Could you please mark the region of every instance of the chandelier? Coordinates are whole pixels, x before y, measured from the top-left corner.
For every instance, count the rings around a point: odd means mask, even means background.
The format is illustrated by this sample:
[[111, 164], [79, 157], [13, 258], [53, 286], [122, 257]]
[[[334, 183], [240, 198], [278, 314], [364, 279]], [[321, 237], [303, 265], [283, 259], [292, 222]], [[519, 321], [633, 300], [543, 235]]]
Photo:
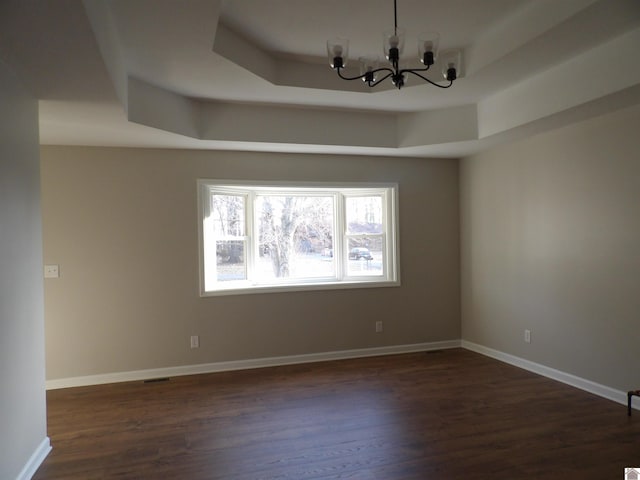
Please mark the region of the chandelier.
[[385, 57], [389, 62], [390, 66], [379, 67], [379, 60], [375, 57], [359, 57], [360, 75], [351, 77], [344, 75], [342, 71], [347, 65], [349, 44], [349, 40], [344, 38], [337, 38], [327, 41], [327, 51], [331, 66], [343, 80], [355, 80], [360, 79], [370, 87], [374, 87], [390, 77], [392, 84], [400, 89], [404, 86], [408, 74], [418, 77], [432, 85], [441, 88], [449, 88], [457, 77], [462, 53], [458, 50], [449, 50], [440, 54], [439, 62], [443, 65], [442, 74], [448, 84], [439, 84], [420, 74], [428, 71], [436, 61], [438, 54], [439, 34], [435, 32], [429, 32], [421, 34], [418, 39], [418, 49], [419, 59], [425, 68], [400, 68], [400, 56], [403, 52], [405, 37], [405, 31], [397, 27], [397, 0], [394, 0], [394, 28], [383, 32], [383, 49]]

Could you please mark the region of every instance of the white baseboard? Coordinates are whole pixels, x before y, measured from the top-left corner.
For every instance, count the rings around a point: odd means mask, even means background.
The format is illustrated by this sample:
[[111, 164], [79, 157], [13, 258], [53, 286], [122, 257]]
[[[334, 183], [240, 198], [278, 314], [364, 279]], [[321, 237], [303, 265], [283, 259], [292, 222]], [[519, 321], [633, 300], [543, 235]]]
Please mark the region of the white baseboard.
[[[278, 366], [387, 355], [455, 348], [461, 347], [578, 388], [621, 404], [627, 405], [627, 393], [543, 365], [465, 340], [444, 341], [370, 348], [262, 358], [142, 370], [48, 380], [45, 385], [47, 390], [112, 383], [188, 375]], [[639, 402], [635, 402], [633, 409], [640, 410]]]
[[397, 354], [444, 349], [458, 348], [462, 345], [459, 339], [454, 340], [382, 347], [316, 353], [299, 355], [273, 357], [172, 367], [122, 372], [48, 380], [46, 384], [46, 390], [112, 383], [197, 374], [258, 368], [356, 358]]
[[[461, 340], [461, 347], [521, 368], [572, 386], [624, 405], [627, 405], [627, 393], [591, 381], [574, 375], [570, 374], [512, 355], [487, 347], [467, 341]], [[631, 406], [636, 410], [640, 410], [640, 405], [635, 405]]]
[[33, 453], [30, 458], [16, 478], [16, 480], [30, 480], [36, 472], [39, 467], [52, 449], [49, 437], [45, 437]]

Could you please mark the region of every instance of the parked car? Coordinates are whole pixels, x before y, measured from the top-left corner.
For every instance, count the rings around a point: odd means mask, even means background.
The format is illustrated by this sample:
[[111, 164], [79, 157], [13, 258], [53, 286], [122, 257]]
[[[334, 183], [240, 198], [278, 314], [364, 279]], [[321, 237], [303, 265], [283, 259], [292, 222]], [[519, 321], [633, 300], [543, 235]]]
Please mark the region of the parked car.
[[349, 259], [356, 260], [364, 259], [368, 260], [372, 260], [373, 258], [369, 250], [369, 249], [362, 247], [358, 247], [351, 249], [351, 250], [349, 254]]

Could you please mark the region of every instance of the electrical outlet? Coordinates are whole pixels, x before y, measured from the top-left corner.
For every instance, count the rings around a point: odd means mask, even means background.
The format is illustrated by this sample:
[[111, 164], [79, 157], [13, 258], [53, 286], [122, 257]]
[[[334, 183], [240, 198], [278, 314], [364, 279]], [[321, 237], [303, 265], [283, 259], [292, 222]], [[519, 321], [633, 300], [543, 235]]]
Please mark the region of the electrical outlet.
[[195, 335], [190, 337], [190, 345], [192, 349], [195, 348], [199, 348], [199, 336]]
[[525, 329], [524, 332], [524, 339], [525, 343], [531, 343], [531, 331], [527, 329]]
[[376, 333], [381, 333], [383, 330], [383, 322], [381, 321], [376, 321], [375, 325], [375, 329]]

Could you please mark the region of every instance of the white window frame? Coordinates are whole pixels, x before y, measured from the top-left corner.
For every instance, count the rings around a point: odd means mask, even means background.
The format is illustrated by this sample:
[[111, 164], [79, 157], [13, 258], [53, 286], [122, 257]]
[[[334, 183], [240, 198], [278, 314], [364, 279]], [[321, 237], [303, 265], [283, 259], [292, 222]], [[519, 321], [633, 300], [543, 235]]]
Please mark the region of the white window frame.
[[[391, 287], [400, 285], [398, 184], [394, 183], [358, 183], [254, 182], [208, 179], [199, 179], [197, 183], [198, 193], [198, 210], [200, 293], [202, 297], [213, 296], [287, 291]], [[334, 196], [334, 224], [333, 255], [336, 265], [336, 277], [278, 279], [268, 283], [258, 283], [251, 275], [254, 268], [254, 259], [258, 253], [257, 228], [258, 219], [254, 217], [254, 201], [256, 196], [267, 193], [281, 195]], [[245, 265], [248, 280], [218, 282], [215, 278], [216, 260], [215, 248], [204, 248], [216, 244], [211, 229], [207, 223], [213, 192], [245, 196], [245, 232], [246, 251]], [[346, 221], [346, 197], [381, 195], [383, 232], [382, 237], [384, 263], [383, 275], [347, 276], [348, 250], [348, 239]], [[217, 287], [207, 289], [211, 284]]]

